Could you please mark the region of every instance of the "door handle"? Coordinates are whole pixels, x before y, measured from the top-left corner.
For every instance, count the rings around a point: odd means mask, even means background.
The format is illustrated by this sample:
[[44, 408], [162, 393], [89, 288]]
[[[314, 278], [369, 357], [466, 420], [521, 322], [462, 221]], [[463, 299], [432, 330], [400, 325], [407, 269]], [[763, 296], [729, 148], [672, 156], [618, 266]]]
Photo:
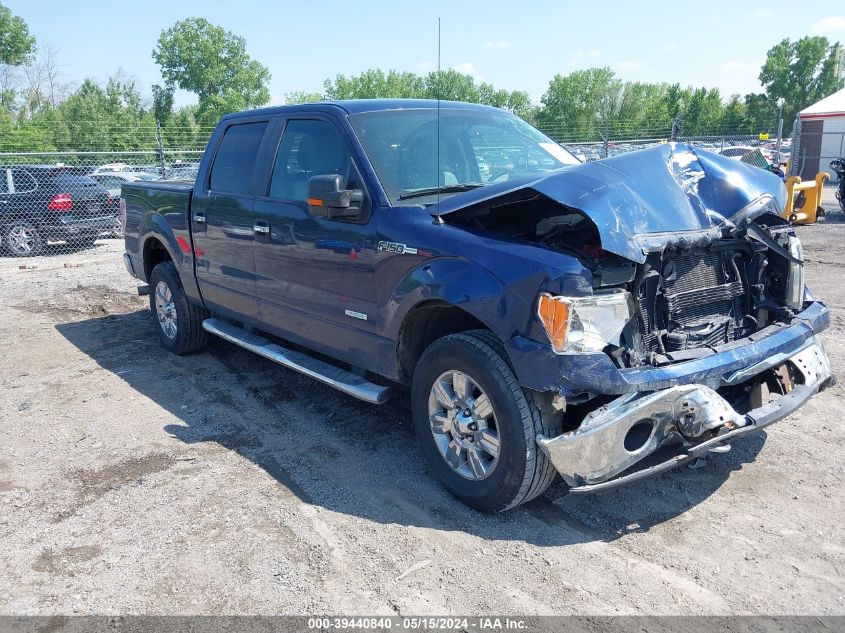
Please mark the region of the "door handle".
[[194, 221], [198, 224], [202, 224], [206, 223], [206, 216], [204, 212], [195, 212], [194, 215]]
[[270, 228], [268, 223], [262, 221], [258, 221], [254, 224], [253, 229], [256, 234], [267, 235], [270, 233]]

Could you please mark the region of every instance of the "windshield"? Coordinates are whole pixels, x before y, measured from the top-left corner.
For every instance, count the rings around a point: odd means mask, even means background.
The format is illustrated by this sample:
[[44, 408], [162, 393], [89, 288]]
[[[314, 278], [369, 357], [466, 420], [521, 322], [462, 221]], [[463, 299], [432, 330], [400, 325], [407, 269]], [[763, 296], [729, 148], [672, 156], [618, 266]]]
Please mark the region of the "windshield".
[[516, 116], [501, 110], [487, 109], [451, 109], [445, 107], [440, 109], [440, 152], [438, 169], [437, 126], [437, 109], [386, 110], [351, 115], [349, 120], [370, 159], [382, 185], [393, 204], [429, 204], [435, 200], [439, 186], [443, 194], [453, 194], [472, 188], [523, 176], [538, 175], [579, 161], [556, 143]]

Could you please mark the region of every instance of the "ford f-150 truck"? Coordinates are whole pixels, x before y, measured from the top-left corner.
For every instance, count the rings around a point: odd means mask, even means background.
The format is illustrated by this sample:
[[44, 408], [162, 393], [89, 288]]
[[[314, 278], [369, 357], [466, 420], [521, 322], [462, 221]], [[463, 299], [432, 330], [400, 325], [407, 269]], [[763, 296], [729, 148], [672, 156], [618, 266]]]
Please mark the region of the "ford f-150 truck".
[[139, 182], [123, 185], [121, 206], [128, 272], [149, 285], [150, 306], [163, 347], [178, 355], [200, 350], [208, 332], [363, 400], [380, 405], [397, 386], [409, 385], [414, 428], [432, 471], [450, 492], [480, 511], [502, 511], [540, 495], [559, 474], [572, 493], [599, 492], [729, 448], [732, 441], [786, 417], [834, 380], [818, 334], [829, 325], [828, 308], [805, 287], [802, 248], [789, 223], [779, 217], [787, 197], [781, 179], [760, 169], [680, 143], [668, 143], [585, 165], [518, 117], [499, 109], [462, 103], [403, 100], [368, 100], [295, 105], [224, 116], [209, 142], [194, 182]]

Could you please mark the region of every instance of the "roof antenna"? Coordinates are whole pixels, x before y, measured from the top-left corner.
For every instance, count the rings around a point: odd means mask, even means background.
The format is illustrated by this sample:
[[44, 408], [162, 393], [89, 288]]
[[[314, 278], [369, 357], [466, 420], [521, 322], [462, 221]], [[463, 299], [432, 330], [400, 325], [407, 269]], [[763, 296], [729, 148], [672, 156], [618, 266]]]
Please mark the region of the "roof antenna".
[[[436, 182], [437, 196], [436, 200], [439, 211], [440, 197], [440, 183], [441, 177], [440, 164], [440, 103], [441, 81], [441, 18], [437, 17], [438, 24], [437, 35], [437, 69], [436, 92], [437, 107], [436, 118], [437, 165]], [[438, 224], [445, 224], [440, 214], [435, 215], [435, 222]]]

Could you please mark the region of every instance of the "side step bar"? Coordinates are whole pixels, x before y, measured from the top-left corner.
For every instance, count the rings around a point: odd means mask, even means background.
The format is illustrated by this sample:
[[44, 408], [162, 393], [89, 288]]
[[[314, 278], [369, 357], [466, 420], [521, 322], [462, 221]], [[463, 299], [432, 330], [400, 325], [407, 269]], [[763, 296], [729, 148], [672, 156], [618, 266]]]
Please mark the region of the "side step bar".
[[389, 388], [372, 383], [357, 375], [305, 354], [282, 347], [262, 337], [247, 331], [221, 319], [210, 318], [203, 321], [203, 328], [208, 332], [288, 368], [306, 375], [358, 399], [375, 404], [382, 404], [390, 397]]

